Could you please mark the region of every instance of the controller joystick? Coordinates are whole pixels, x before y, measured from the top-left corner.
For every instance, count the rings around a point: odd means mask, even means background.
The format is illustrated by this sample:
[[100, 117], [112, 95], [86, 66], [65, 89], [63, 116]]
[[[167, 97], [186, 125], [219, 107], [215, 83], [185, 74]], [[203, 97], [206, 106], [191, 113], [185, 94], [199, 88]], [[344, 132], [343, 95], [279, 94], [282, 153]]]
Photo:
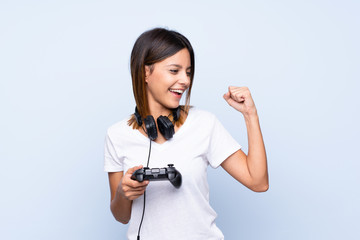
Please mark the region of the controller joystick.
[[137, 170], [132, 174], [131, 179], [141, 182], [145, 180], [153, 181], [160, 180], [164, 180], [168, 179], [172, 185], [176, 188], [180, 188], [182, 181], [182, 177], [179, 171], [177, 171], [173, 164], [168, 164], [168, 167], [162, 168], [150, 168], [146, 167]]

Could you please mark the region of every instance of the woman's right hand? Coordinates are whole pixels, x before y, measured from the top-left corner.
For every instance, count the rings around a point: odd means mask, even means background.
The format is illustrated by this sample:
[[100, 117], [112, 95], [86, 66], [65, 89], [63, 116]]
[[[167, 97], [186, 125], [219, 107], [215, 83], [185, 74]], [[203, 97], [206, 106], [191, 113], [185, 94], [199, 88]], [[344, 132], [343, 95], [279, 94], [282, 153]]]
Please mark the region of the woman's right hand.
[[142, 195], [143, 195], [149, 182], [148, 180], [144, 180], [143, 182], [139, 182], [136, 180], [131, 179], [132, 174], [137, 170], [143, 168], [142, 164], [141, 166], [136, 166], [132, 168], [128, 169], [128, 170], [122, 178], [118, 186], [117, 192], [123, 197], [128, 200], [132, 200], [136, 199]]

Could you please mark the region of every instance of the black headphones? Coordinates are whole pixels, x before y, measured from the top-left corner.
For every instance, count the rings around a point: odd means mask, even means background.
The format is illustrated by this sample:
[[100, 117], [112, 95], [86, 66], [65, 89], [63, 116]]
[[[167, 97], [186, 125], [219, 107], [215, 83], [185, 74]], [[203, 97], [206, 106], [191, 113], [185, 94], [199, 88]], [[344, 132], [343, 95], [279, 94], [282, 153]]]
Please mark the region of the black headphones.
[[[135, 111], [134, 115], [137, 122], [139, 126], [142, 126], [143, 120], [144, 120], [145, 128], [146, 128], [146, 132], [151, 141], [156, 139], [158, 135], [155, 121], [153, 116], [149, 115], [144, 119], [142, 119], [142, 118], [137, 109], [137, 107], [135, 107]], [[173, 123], [172, 123], [168, 117], [164, 116], [159, 116], [157, 119], [157, 123], [160, 133], [164, 136], [166, 140], [172, 138], [175, 132]], [[173, 120], [175, 123], [180, 117], [180, 111], [181, 109], [179, 105], [178, 107], [172, 110]]]

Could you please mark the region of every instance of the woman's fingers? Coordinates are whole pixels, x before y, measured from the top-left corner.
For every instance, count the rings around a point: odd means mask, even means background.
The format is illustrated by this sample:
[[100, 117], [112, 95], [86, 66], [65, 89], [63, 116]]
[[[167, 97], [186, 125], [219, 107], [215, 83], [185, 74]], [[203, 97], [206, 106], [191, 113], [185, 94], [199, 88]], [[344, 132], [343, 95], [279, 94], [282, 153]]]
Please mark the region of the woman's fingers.
[[232, 99], [238, 102], [244, 102], [246, 98], [250, 96], [250, 92], [248, 88], [246, 87], [229, 87], [229, 92]]
[[120, 192], [123, 196], [129, 200], [133, 200], [144, 194], [146, 188], [149, 183], [149, 181], [147, 180], [140, 182], [136, 180], [131, 179], [132, 174], [137, 170], [143, 168], [143, 167], [144, 166], [140, 165], [128, 169], [121, 182], [120, 187]]
[[224, 93], [224, 98], [230, 106], [244, 114], [247, 114], [256, 112], [256, 108], [252, 98], [251, 95], [250, 90], [246, 87], [240, 87], [230, 86], [227, 93], [225, 95]]
[[[141, 190], [139, 191], [146, 189], [146, 188], [148, 184], [149, 183], [147, 183], [140, 185], [133, 185], [132, 183], [128, 184], [124, 183], [126, 184], [123, 184], [123, 191], [137, 191]], [[134, 181], [136, 180], [132, 180], [130, 181]]]
[[143, 168], [143, 166], [141, 165], [137, 166], [135, 166], [127, 170], [126, 175], [130, 175], [130, 178], [132, 174], [137, 170]]
[[133, 200], [139, 197], [144, 194], [145, 190], [144, 188], [142, 191], [129, 191], [124, 193], [125, 198], [127, 198], [129, 200]]

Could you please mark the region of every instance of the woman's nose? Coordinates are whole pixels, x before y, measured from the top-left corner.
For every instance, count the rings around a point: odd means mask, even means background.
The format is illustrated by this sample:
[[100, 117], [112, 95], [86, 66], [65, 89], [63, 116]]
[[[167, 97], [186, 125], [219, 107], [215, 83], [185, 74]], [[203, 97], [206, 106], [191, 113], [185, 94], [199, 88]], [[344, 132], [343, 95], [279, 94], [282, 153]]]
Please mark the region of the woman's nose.
[[179, 80], [178, 80], [180, 84], [188, 86], [190, 83], [190, 77], [186, 71], [185, 71], [179, 76]]

